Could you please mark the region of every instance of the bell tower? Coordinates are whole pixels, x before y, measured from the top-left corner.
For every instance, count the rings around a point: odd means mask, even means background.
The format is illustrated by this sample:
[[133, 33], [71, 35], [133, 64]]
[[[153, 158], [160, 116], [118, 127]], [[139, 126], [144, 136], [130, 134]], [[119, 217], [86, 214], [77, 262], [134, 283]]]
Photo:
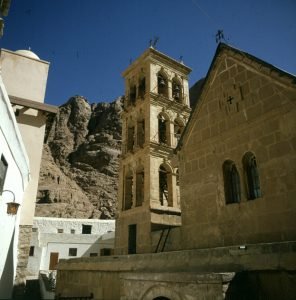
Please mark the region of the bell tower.
[[150, 47], [122, 73], [125, 80], [125, 91], [124, 110], [122, 114], [122, 155], [119, 173], [119, 204], [116, 225], [115, 252], [119, 254], [150, 253], [155, 251], [156, 244], [152, 237], [152, 233], [164, 231], [181, 225], [181, 215], [179, 193], [178, 165], [173, 153], [190, 114], [188, 78], [191, 69], [181, 63]]

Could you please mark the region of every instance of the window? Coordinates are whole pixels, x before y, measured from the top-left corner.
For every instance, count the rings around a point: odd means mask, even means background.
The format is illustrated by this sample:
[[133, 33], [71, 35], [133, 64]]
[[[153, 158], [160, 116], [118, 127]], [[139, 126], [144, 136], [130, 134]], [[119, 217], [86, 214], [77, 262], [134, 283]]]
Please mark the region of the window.
[[123, 204], [124, 210], [127, 210], [131, 208], [132, 207], [133, 197], [133, 175], [132, 171], [128, 171], [125, 177], [124, 192], [124, 206]]
[[7, 171], [8, 165], [3, 155], [1, 155], [0, 168], [0, 194], [2, 194], [4, 184]]
[[224, 184], [225, 198], [226, 204], [236, 203], [240, 203], [241, 198], [240, 177], [234, 162], [229, 160], [228, 160], [224, 162], [223, 167]]
[[71, 231], [71, 234], [75, 234], [75, 229], [71, 229], [70, 233]]
[[65, 231], [62, 229], [57, 229], [58, 234], [59, 233], [63, 233]]
[[133, 126], [129, 127], [128, 126], [127, 135], [127, 151], [133, 151], [134, 146], [135, 132], [135, 127]]
[[158, 115], [158, 133], [159, 143], [162, 144], [170, 145], [169, 140], [170, 140], [169, 137], [170, 136], [169, 131], [169, 121], [162, 113]]
[[92, 226], [90, 225], [82, 225], [82, 234], [91, 234]]
[[136, 206], [141, 206], [144, 200], [144, 169], [143, 167], [139, 167], [136, 174]]
[[139, 88], [138, 90], [140, 99], [141, 97], [143, 100], [146, 92], [146, 84], [145, 77], [144, 77], [140, 79], [139, 82]]
[[114, 254], [114, 250], [110, 248], [102, 248], [100, 251], [100, 255], [103, 256], [110, 256]]
[[37, 232], [38, 230], [38, 228], [33, 227], [32, 230], [32, 232]]
[[158, 94], [161, 95], [165, 96], [166, 98], [168, 95], [168, 86], [167, 79], [163, 74], [159, 73], [157, 77], [158, 87]]
[[29, 255], [30, 256], [34, 256], [34, 246], [30, 246]]
[[77, 248], [69, 248], [69, 252], [68, 256], [77, 256]]
[[182, 133], [184, 129], [184, 125], [183, 124], [179, 119], [175, 119], [174, 122], [174, 135], [176, 142], [176, 146], [180, 139]]
[[172, 84], [172, 95], [173, 99], [179, 102], [181, 102], [181, 84], [175, 79], [173, 79]]
[[131, 87], [130, 85], [130, 94], [129, 96], [130, 100], [130, 104], [134, 105], [136, 101], [136, 85], [132, 85]]
[[163, 165], [161, 165], [159, 169], [159, 200], [161, 205], [164, 206], [172, 206], [171, 195], [171, 193], [169, 193], [169, 180], [171, 179], [171, 175], [167, 170], [167, 168]]
[[141, 120], [137, 122], [137, 144], [139, 147], [143, 147], [143, 146], [145, 142], [145, 121], [143, 120]]
[[243, 160], [243, 164], [247, 194], [248, 200], [252, 200], [261, 197], [261, 195], [260, 182], [258, 169], [255, 155], [250, 152], [248, 152], [244, 155]]
[[98, 255], [98, 253], [90, 253], [90, 257], [97, 257]]

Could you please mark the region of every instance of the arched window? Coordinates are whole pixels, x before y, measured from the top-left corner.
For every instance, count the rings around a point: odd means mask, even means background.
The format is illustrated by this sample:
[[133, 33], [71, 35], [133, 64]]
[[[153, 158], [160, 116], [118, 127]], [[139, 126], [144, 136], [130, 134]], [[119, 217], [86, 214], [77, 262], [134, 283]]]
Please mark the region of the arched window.
[[163, 206], [168, 206], [169, 199], [169, 195], [168, 178], [168, 173], [166, 169], [162, 164], [159, 169], [159, 196], [160, 204]]
[[169, 123], [166, 117], [165, 117], [162, 113], [158, 115], [158, 131], [159, 143], [169, 145]]
[[136, 84], [135, 86], [134, 84], [130, 86], [130, 91], [129, 96], [130, 104], [135, 105], [136, 99], [136, 92], [137, 88], [136, 90]]
[[137, 170], [136, 177], [136, 206], [141, 206], [144, 200], [144, 169], [143, 167], [139, 167]]
[[135, 127], [131, 125], [129, 125], [127, 131], [127, 151], [133, 151], [134, 146], [135, 132]]
[[177, 101], [177, 102], [181, 102], [182, 100], [182, 87], [178, 80], [174, 79], [173, 78], [172, 85], [172, 95], [173, 99]]
[[141, 97], [143, 100], [146, 92], [146, 82], [145, 77], [143, 77], [139, 79], [139, 86], [138, 91], [140, 99]]
[[184, 125], [179, 119], [175, 119], [174, 122], [174, 134], [176, 145], [178, 144], [179, 140], [184, 129]]
[[124, 210], [127, 210], [131, 208], [132, 207], [133, 197], [133, 175], [132, 171], [128, 171], [125, 177], [124, 188], [124, 206], [123, 204]]
[[137, 144], [139, 147], [143, 147], [143, 146], [145, 142], [145, 120], [143, 119], [139, 120], [138, 119], [137, 126]]
[[168, 97], [168, 81], [165, 75], [161, 74], [163, 73], [158, 73], [157, 79], [158, 81], [157, 80], [158, 86], [158, 94], [161, 95]]
[[236, 203], [240, 202], [241, 198], [240, 177], [234, 162], [229, 160], [228, 160], [224, 162], [223, 167], [224, 184], [225, 198], [226, 204], [235, 203]]
[[260, 182], [258, 169], [255, 155], [251, 152], [247, 152], [244, 156], [242, 162], [243, 160], [243, 164], [245, 179], [245, 181], [247, 189], [248, 199], [251, 200], [261, 197], [261, 195]]

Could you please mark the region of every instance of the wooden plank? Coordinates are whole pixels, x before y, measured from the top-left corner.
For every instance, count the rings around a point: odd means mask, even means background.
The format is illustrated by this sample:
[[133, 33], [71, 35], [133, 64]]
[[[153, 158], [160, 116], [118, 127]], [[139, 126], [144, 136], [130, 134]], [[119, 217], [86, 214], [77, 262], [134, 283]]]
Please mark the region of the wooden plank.
[[17, 97], [13, 96], [9, 96], [10, 102], [15, 105], [19, 105], [25, 107], [34, 109], [42, 111], [48, 113], [52, 113], [56, 114], [58, 111], [58, 107], [56, 106], [51, 105], [38, 102], [30, 100]]

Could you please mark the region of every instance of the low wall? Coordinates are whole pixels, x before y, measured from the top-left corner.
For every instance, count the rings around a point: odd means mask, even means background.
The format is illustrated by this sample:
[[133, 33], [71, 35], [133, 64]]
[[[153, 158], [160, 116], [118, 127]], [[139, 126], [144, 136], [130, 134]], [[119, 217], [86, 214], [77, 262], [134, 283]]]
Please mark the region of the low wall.
[[[133, 255], [61, 260], [58, 266], [57, 287], [56, 292], [64, 296], [84, 296], [94, 293], [94, 299], [112, 300], [117, 299], [141, 299], [146, 300], [145, 296], [150, 290], [159, 288], [158, 292], [163, 292], [161, 296], [165, 296], [171, 300], [190, 299], [190, 294], [206, 293], [209, 297], [204, 299], [218, 299], [223, 297], [223, 273], [235, 273], [243, 271], [278, 270], [292, 271], [296, 269], [296, 242], [290, 242], [248, 245], [242, 246], [222, 247], [211, 249], [200, 249], [150, 254], [139, 254]], [[136, 289], [141, 291], [141, 295], [135, 294]], [[174, 297], [168, 293], [174, 291]], [[188, 296], [184, 295], [185, 289]]]

